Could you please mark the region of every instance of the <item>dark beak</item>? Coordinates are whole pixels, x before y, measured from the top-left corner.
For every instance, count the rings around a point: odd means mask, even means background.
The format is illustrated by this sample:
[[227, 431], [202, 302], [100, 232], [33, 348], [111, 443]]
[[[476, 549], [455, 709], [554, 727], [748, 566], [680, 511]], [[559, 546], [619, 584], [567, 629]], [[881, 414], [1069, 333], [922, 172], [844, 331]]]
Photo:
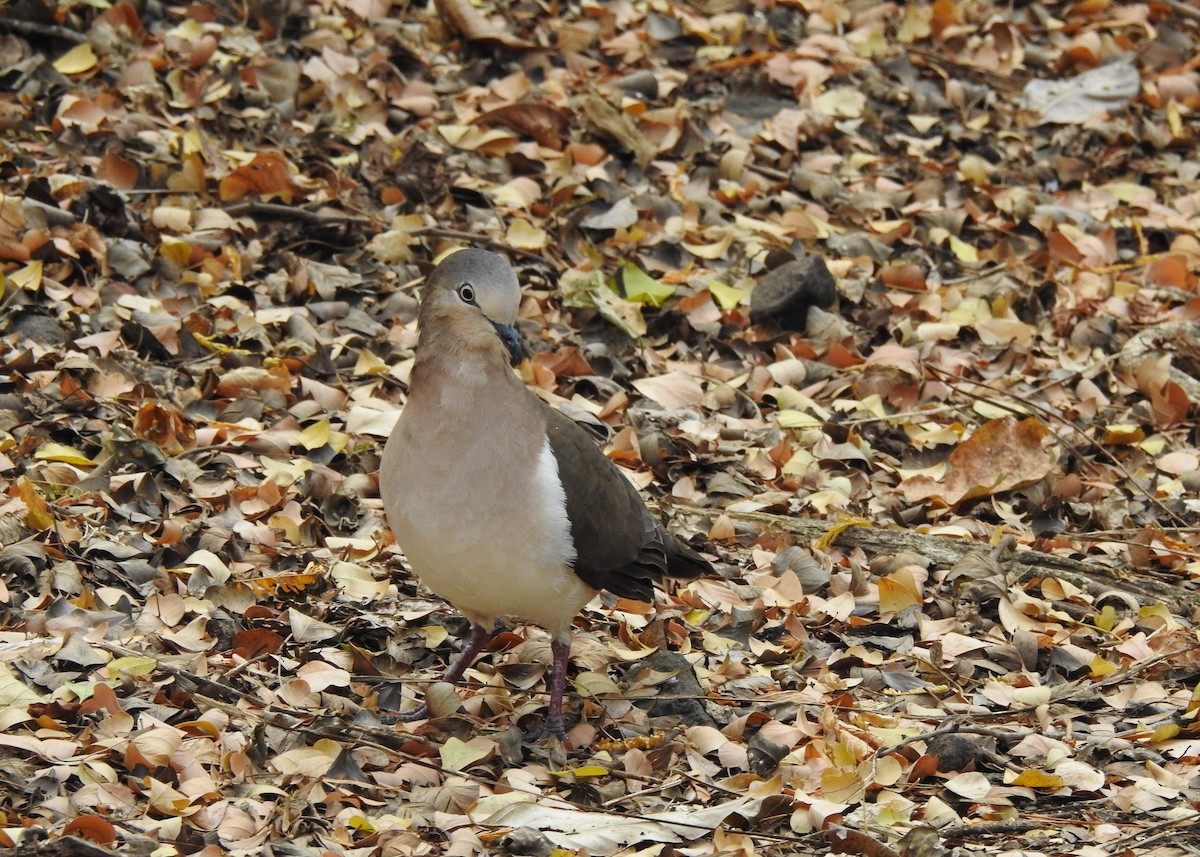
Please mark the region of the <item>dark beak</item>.
[[511, 355], [511, 366], [518, 366], [528, 355], [518, 332], [514, 326], [492, 322], [501, 340]]

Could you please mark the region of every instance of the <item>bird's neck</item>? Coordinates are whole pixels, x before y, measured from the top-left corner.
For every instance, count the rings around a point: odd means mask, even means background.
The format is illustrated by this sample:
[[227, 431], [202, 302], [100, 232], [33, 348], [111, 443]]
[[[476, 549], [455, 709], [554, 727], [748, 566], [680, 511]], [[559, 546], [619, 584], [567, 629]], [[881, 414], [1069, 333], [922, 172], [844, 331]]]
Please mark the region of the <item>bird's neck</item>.
[[446, 337], [435, 334], [422, 334], [410, 378], [410, 398], [429, 392], [441, 397], [440, 393], [449, 393], [467, 400], [484, 388], [523, 387], [522, 383], [512, 370], [507, 359], [507, 353], [493, 332], [488, 331], [486, 337]]

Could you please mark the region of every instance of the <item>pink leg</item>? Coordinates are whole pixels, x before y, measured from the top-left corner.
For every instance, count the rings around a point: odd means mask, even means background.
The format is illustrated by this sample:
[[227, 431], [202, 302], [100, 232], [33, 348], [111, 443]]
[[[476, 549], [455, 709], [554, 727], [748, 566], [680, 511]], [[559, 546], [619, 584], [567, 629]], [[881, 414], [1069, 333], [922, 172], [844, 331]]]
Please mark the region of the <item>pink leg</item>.
[[541, 730], [532, 739], [539, 742], [549, 737], [555, 737], [565, 742], [566, 738], [562, 711], [565, 692], [565, 684], [570, 652], [570, 643], [553, 640], [551, 646], [553, 662], [550, 683], [550, 698], [548, 712]]
[[[442, 677], [442, 681], [454, 683], [461, 679], [465, 671], [493, 637], [495, 632], [479, 626], [473, 626], [471, 636], [467, 644]], [[405, 712], [381, 712], [380, 717], [385, 724], [408, 722], [425, 719], [429, 716], [428, 704], [422, 703], [418, 707]]]

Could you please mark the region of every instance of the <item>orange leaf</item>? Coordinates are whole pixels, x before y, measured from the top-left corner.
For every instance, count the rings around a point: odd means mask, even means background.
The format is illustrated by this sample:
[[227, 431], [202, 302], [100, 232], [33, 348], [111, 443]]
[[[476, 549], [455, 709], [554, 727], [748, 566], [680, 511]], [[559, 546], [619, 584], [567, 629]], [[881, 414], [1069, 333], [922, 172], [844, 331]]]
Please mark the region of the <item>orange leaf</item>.
[[924, 271], [920, 266], [913, 264], [887, 266], [880, 271], [880, 280], [889, 287], [912, 292], [922, 292], [926, 290], [926, 279]]
[[31, 529], [40, 531], [48, 529], [55, 523], [45, 500], [38, 492], [35, 484], [23, 476], [17, 483], [17, 494], [26, 506], [25, 525]]
[[131, 190], [136, 188], [140, 174], [138, 163], [124, 158], [116, 152], [108, 152], [102, 157], [97, 169], [97, 177], [111, 184], [119, 190]]
[[191, 424], [184, 421], [179, 414], [154, 402], [144, 402], [135, 416], [133, 431], [139, 437], [152, 442], [169, 455], [176, 455], [195, 445], [195, 431]]
[[281, 651], [285, 641], [281, 635], [267, 629], [255, 628], [238, 632], [233, 638], [232, 645], [235, 650], [244, 650], [243, 655], [248, 661], [265, 654], [273, 654]]
[[295, 189], [290, 180], [288, 163], [282, 154], [275, 152], [258, 153], [250, 163], [235, 170], [219, 182], [219, 194], [222, 201], [236, 200], [251, 193], [257, 194], [264, 198], [277, 197], [287, 203], [291, 203], [295, 196]]
[[110, 845], [116, 841], [115, 827], [109, 821], [94, 815], [83, 814], [76, 817], [66, 825], [62, 832], [62, 836], [79, 836], [101, 845]]
[[941, 484], [926, 476], [918, 476], [901, 483], [906, 499], [913, 503], [938, 495], [952, 507], [971, 499], [1027, 486], [1045, 477], [1054, 469], [1054, 457], [1044, 444], [1049, 432], [1044, 424], [1032, 417], [1019, 421], [1011, 417], [987, 422], [953, 451], [948, 458], [949, 472]]
[[1189, 273], [1186, 258], [1180, 254], [1172, 254], [1156, 260], [1147, 266], [1144, 277], [1146, 284], [1185, 289], [1191, 289], [1193, 279]]

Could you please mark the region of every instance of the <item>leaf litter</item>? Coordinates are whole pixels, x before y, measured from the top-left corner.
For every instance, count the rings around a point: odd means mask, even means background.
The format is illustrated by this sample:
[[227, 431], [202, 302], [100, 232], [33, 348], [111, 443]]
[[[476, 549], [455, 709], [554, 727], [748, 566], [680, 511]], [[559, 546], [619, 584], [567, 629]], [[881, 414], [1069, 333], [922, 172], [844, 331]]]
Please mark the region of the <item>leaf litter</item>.
[[[3, 276], [0, 411], [0, 647], [1, 845], [28, 845], [41, 836], [92, 852], [373, 854], [586, 853], [1183, 854], [1196, 850], [1198, 491], [1200, 165], [1195, 154], [1197, 16], [1183, 4], [802, 3], [408, 4], [341, 2], [51, 5], [35, 0], [0, 15], [0, 267]], [[537, 628], [503, 635], [458, 688], [432, 683], [467, 625], [410, 579], [382, 520], [373, 473], [411, 368], [418, 282], [439, 254], [468, 243], [509, 250], [526, 286], [520, 325], [536, 355], [527, 382], [588, 426], [670, 519], [720, 558], [720, 577], [674, 586], [653, 607], [602, 596], [577, 623], [570, 751], [521, 745], [543, 704], [548, 641]], [[383, 728], [375, 714], [418, 687], [438, 718]]]

